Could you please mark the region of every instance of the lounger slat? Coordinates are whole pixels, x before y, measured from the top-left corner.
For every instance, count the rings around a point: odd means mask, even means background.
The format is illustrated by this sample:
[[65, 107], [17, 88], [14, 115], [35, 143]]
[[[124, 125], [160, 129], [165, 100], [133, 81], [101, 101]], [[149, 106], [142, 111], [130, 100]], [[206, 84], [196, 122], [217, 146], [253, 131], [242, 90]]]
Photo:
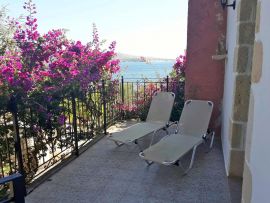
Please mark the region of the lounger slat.
[[159, 122], [153, 123], [148, 122], [144, 122], [142, 123], [138, 123], [130, 127], [123, 131], [115, 133], [108, 137], [109, 139], [122, 143], [128, 143], [145, 136], [153, 132], [162, 128], [167, 124]]
[[142, 158], [144, 159], [162, 164], [168, 163], [172, 164], [194, 147], [196, 145], [200, 144], [202, 141], [202, 139], [192, 136], [188, 136], [177, 134], [172, 134], [162, 139], [157, 143], [149, 148], [143, 151], [143, 156]]
[[154, 96], [150, 106], [148, 114], [146, 120], [146, 122], [164, 122], [165, 124], [169, 121], [172, 109], [174, 102], [175, 97], [173, 93], [171, 92], [161, 92], [159, 93], [158, 93]]
[[213, 107], [213, 103], [209, 101], [190, 100], [186, 102], [179, 121], [179, 133], [185, 135], [190, 135], [195, 136], [200, 138], [206, 133], [211, 116]]

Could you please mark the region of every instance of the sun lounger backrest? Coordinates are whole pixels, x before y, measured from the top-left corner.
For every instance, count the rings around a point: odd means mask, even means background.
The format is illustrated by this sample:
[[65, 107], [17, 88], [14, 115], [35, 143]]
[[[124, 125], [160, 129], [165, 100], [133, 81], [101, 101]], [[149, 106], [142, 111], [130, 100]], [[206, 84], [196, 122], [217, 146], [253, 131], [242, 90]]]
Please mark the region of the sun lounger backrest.
[[174, 93], [170, 92], [160, 92], [158, 93], [157, 93], [153, 96], [149, 111], [148, 112], [147, 118], [146, 121], [149, 122], [156, 122], [156, 121], [160, 122], [164, 122], [164, 124], [169, 121], [172, 109], [174, 102], [175, 97]]
[[201, 137], [207, 132], [207, 130], [211, 116], [213, 107], [213, 103], [211, 101], [193, 100], [190, 100], [186, 101], [180, 118], [179, 125], [179, 133], [185, 135], [190, 135], [194, 136]]

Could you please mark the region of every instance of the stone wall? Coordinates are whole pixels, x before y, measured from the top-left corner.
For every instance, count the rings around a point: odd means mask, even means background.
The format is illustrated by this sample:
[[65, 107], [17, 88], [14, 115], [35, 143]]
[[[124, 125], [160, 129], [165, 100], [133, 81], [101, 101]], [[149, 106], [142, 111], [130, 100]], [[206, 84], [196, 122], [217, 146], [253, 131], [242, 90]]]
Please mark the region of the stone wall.
[[270, 167], [270, 163], [269, 159], [270, 149], [269, 145], [270, 141], [269, 130], [269, 120], [270, 110], [269, 106], [270, 100], [270, 93], [269, 89], [270, 85], [270, 57], [268, 57], [270, 53], [270, 45], [269, 41], [270, 37], [270, 30], [269, 21], [270, 15], [269, 11], [270, 5], [270, 0], [258, 0], [257, 5], [255, 32], [255, 38], [252, 69], [251, 80], [250, 102], [249, 106], [248, 123], [246, 138], [245, 154], [242, 196], [242, 202], [246, 203], [253, 202], [269, 202], [270, 174], [269, 176]]
[[[233, 43], [234, 49], [227, 50], [233, 53], [233, 64], [229, 64], [227, 63], [225, 68], [228, 73], [226, 73], [231, 79], [232, 85], [225, 84], [224, 89], [224, 93], [230, 92], [232, 93], [231, 113], [223, 116], [223, 128], [222, 132], [223, 142], [223, 150], [225, 155], [225, 161], [227, 172], [229, 176], [238, 176], [242, 177], [243, 171], [245, 140], [247, 125], [249, 104], [252, 60], [254, 42], [255, 30], [256, 4], [257, 0], [238, 0], [236, 11], [230, 10], [229, 15], [233, 12], [235, 12], [234, 16], [234, 20], [228, 21], [227, 27], [235, 26], [236, 22], [236, 32], [230, 34], [234, 34], [237, 40]], [[226, 106], [227, 98], [224, 98], [224, 104], [223, 111], [227, 111]], [[232, 57], [232, 53], [228, 53], [228, 56]], [[234, 68], [227, 67], [232, 65]], [[228, 39], [227, 42], [232, 43]]]
[[[246, 203], [253, 202], [269, 202], [270, 174], [270, 162], [268, 156], [270, 153], [269, 120], [270, 110], [269, 106], [270, 102], [270, 57], [266, 57], [270, 54], [270, 28], [269, 24], [270, 12], [270, 0], [237, 0], [237, 9], [228, 8], [227, 19], [227, 34], [224, 38], [226, 15], [220, 8], [219, 1], [193, 0], [189, 0], [188, 35], [188, 44], [187, 48], [188, 60], [186, 88], [186, 99], [208, 99], [214, 101], [216, 106], [211, 125], [218, 129], [222, 123], [222, 143], [226, 169], [229, 176], [238, 176], [243, 177], [242, 202]], [[225, 77], [223, 82], [223, 61], [212, 61], [212, 55], [222, 55], [227, 52], [227, 57], [225, 61]], [[223, 85], [224, 83], [224, 96], [222, 101], [222, 92]], [[226, 37], [226, 44], [223, 42]]]

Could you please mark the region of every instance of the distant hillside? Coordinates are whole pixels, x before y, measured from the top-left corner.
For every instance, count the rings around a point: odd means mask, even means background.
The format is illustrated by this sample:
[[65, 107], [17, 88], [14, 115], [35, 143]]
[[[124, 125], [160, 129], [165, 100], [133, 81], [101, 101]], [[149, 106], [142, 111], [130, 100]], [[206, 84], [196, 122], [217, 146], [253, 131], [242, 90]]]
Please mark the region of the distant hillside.
[[146, 62], [158, 60], [167, 61], [174, 61], [174, 59], [170, 59], [160, 58], [152, 57], [138, 56], [132, 55], [121, 53], [117, 53], [117, 54], [116, 58], [121, 60], [122, 61], [131, 61]]

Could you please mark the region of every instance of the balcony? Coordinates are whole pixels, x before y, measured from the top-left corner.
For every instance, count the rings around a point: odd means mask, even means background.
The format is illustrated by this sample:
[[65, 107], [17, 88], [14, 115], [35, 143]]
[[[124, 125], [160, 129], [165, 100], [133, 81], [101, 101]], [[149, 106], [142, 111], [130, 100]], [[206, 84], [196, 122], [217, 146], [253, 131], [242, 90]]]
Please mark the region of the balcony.
[[[234, 202], [235, 197], [230, 195], [229, 183], [225, 174], [224, 163], [221, 148], [220, 139], [216, 140], [212, 151], [206, 154], [207, 146], [201, 145], [198, 150], [193, 169], [184, 177], [181, 168], [176, 166], [170, 167], [163, 166], [156, 164], [149, 166], [138, 156], [139, 150], [136, 145], [125, 145], [118, 147], [111, 141], [104, 137], [98, 142], [83, 153], [76, 159], [64, 167], [31, 192], [26, 198], [26, 202], [32, 203], [37, 202], [118, 202], [200, 202]], [[122, 130], [135, 122], [122, 122], [108, 129], [109, 132]], [[149, 138], [141, 139], [141, 143], [145, 148], [149, 142]], [[189, 153], [184, 158], [183, 164], [187, 164], [191, 154]], [[164, 136], [164, 132], [159, 132], [158, 138]], [[237, 194], [238, 185], [233, 188]]]
[[[89, 94], [85, 96], [85, 100], [81, 99], [79, 95], [69, 95], [60, 99], [58, 104], [62, 109], [61, 115], [66, 115], [61, 126], [52, 127], [41, 126], [37, 131], [38, 123], [35, 119], [41, 119], [32, 112], [33, 105], [23, 109], [17, 108], [14, 101], [8, 111], [1, 112], [0, 121], [2, 144], [0, 157], [1, 161], [1, 178], [17, 172], [25, 174], [27, 191], [26, 202], [240, 202], [241, 181], [229, 181], [225, 173], [223, 157], [219, 137], [215, 142], [214, 147], [209, 153], [207, 145], [199, 146], [193, 168], [186, 176], [179, 166], [167, 167], [156, 164], [149, 166], [139, 157], [139, 148], [134, 144], [118, 147], [104, 136], [104, 132], [110, 132], [120, 131], [135, 123], [140, 119], [144, 120], [151, 101], [151, 95], [157, 91], [176, 91], [177, 100], [172, 113], [172, 118], [178, 119], [183, 101], [184, 82], [175, 81], [168, 78], [155, 80], [122, 79], [114, 84], [104, 81], [98, 85], [98, 89], [93, 88]], [[147, 148], [150, 142], [150, 136], [138, 141], [143, 148]], [[183, 158], [183, 164], [188, 165], [191, 156], [191, 152]], [[0, 188], [2, 193], [8, 193], [10, 187], [6, 185]], [[160, 131], [155, 141], [162, 138], [166, 134]], [[117, 90], [114, 96], [109, 96], [112, 88]], [[174, 130], [172, 126], [170, 130], [173, 134]]]

